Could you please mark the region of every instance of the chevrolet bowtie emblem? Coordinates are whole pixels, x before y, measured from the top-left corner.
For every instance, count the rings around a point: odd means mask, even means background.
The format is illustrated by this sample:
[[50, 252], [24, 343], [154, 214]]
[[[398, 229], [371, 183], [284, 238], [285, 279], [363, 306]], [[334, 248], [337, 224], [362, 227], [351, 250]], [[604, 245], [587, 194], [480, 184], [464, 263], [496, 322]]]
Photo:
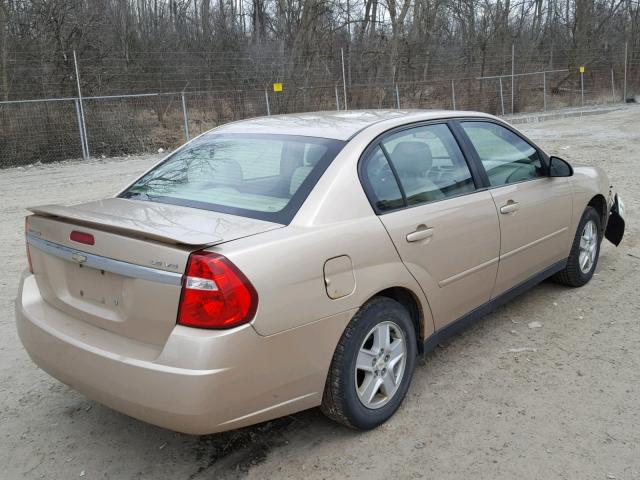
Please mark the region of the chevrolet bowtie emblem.
[[72, 260], [80, 264], [84, 263], [87, 261], [87, 257], [86, 256], [79, 253], [73, 253], [72, 256]]

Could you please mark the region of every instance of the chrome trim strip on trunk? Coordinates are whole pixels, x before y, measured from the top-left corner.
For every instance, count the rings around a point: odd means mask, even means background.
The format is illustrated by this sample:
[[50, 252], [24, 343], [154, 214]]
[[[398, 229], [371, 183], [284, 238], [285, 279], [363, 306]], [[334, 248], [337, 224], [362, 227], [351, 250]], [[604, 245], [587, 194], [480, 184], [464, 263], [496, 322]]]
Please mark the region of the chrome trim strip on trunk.
[[128, 277], [172, 285], [181, 285], [183, 275], [179, 273], [170, 272], [134, 264], [97, 255], [74, 249], [39, 238], [30, 233], [27, 236], [27, 242], [32, 246], [46, 253], [71, 262], [99, 270], [102, 270]]

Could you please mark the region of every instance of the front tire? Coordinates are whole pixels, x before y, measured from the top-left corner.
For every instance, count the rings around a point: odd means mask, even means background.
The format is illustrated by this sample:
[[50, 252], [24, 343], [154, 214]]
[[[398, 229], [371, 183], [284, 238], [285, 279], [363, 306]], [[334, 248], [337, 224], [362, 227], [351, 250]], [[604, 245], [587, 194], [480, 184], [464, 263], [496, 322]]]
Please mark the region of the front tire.
[[367, 430], [377, 427], [391, 417], [401, 404], [409, 387], [415, 366], [417, 351], [417, 344], [415, 328], [407, 309], [396, 301], [385, 297], [377, 297], [365, 304], [347, 326], [336, 348], [327, 379], [321, 407], [322, 412], [330, 418], [352, 428]]
[[598, 261], [602, 236], [601, 221], [599, 214], [593, 207], [588, 206], [585, 210], [579, 223], [565, 269], [557, 273], [553, 278], [556, 282], [573, 287], [579, 287], [584, 285], [590, 281], [595, 271]]

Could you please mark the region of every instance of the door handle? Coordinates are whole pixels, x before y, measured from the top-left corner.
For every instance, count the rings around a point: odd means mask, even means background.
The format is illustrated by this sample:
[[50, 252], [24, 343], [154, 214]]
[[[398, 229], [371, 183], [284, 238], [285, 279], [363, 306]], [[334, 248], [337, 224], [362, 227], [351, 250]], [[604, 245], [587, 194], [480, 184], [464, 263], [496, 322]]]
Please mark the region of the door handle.
[[509, 214], [515, 212], [520, 209], [519, 208], [519, 203], [511, 200], [509, 200], [506, 204], [500, 207], [500, 212], [503, 214]]
[[425, 225], [419, 225], [415, 231], [407, 234], [406, 239], [408, 242], [414, 242], [426, 239], [432, 237], [434, 232], [434, 228], [430, 227], [426, 227]]

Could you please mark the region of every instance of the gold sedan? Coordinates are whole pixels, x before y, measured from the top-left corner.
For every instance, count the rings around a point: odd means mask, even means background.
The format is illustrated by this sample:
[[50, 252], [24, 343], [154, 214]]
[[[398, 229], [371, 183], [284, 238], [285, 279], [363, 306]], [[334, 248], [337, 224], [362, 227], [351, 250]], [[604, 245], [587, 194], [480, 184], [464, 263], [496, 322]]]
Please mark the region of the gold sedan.
[[624, 232], [624, 206], [599, 168], [571, 166], [559, 157], [551, 157], [509, 125], [490, 115], [468, 112], [398, 110], [299, 114], [246, 120], [215, 128], [181, 147], [113, 198], [74, 206], [34, 206], [25, 221], [29, 267], [22, 277], [16, 304], [17, 332], [35, 364], [92, 399], [137, 418], [174, 430], [198, 434], [228, 430], [318, 406], [333, 419], [358, 429], [375, 428], [394, 414], [408, 390], [418, 354], [547, 277], [577, 288], [592, 279], [604, 235], [618, 245]]

